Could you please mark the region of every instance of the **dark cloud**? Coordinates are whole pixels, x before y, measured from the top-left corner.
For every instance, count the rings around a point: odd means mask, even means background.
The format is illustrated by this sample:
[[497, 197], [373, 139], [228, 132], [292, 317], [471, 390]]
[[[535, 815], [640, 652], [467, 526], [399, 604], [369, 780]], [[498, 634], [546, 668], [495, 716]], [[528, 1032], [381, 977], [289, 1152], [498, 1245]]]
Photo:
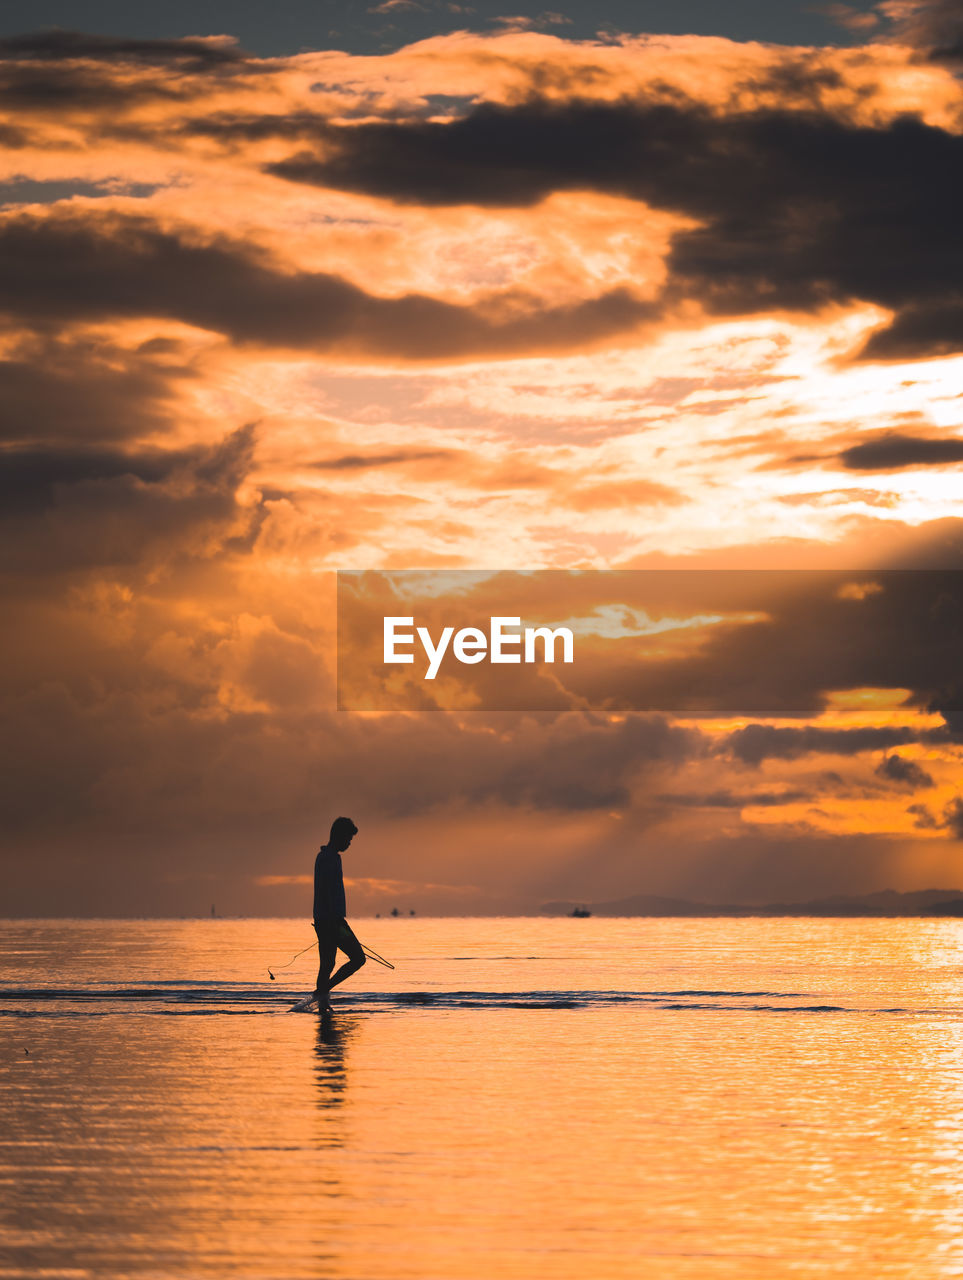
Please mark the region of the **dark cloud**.
[[909, 436], [893, 432], [887, 432], [844, 450], [838, 456], [848, 470], [878, 471], [893, 470], [912, 467], [953, 464], [963, 462], [963, 439], [952, 438], [942, 439]]
[[667, 105], [651, 107], [589, 103], [554, 104], [535, 101], [515, 108], [486, 103], [452, 121], [382, 121], [346, 126], [317, 121], [316, 134], [321, 151], [305, 151], [268, 166], [267, 171], [291, 181], [340, 188], [408, 203], [429, 205], [531, 206], [555, 191], [590, 187], [644, 199], [646, 190], [668, 185], [683, 167], [682, 155], [673, 160], [675, 150], [688, 148], [697, 169], [708, 148], [700, 140], [713, 121], [709, 113]]
[[236, 431], [214, 446], [197, 446], [167, 453], [157, 450], [124, 453], [115, 449], [8, 449], [0, 453], [0, 520], [6, 527], [0, 567], [9, 574], [65, 574], [89, 568], [141, 567], [158, 557], [208, 555], [232, 545], [238, 550], [249, 544], [264, 513], [260, 506], [240, 507], [235, 493], [251, 468], [255, 430], [249, 426]]
[[963, 59], [963, 11], [958, 0], [903, 0], [898, 5], [890, 6], [895, 12], [894, 34], [903, 41], [917, 47], [926, 60], [937, 62], [956, 62]]
[[916, 803], [907, 807], [907, 813], [914, 815], [914, 827], [923, 830], [937, 830], [941, 825], [928, 806], [922, 803]]
[[[432, 767], [419, 772], [422, 779], [408, 794], [400, 793], [387, 802], [395, 812], [422, 811], [455, 799], [477, 805], [493, 803], [564, 811], [605, 810], [626, 805], [630, 801], [633, 782], [641, 769], [656, 764], [677, 764], [705, 753], [705, 739], [698, 730], [675, 725], [660, 716], [630, 716], [620, 723], [606, 723], [570, 713], [541, 724], [525, 721], [509, 736], [487, 740], [483, 730], [470, 733], [471, 755], [464, 754], [465, 744], [445, 740], [429, 747]], [[452, 774], [451, 753], [459, 762], [457, 772]]]
[[161, 431], [170, 427], [178, 384], [193, 377], [190, 367], [176, 361], [176, 347], [166, 352], [148, 344], [132, 351], [108, 343], [81, 339], [58, 341], [47, 337], [22, 340], [0, 364], [0, 440], [8, 442], [62, 442], [71, 448], [82, 442], [87, 446]]
[[[395, 298], [378, 298], [337, 276], [318, 272], [291, 272], [245, 246], [225, 239], [204, 242], [158, 227], [145, 218], [112, 214], [79, 216], [71, 213], [32, 217], [21, 213], [0, 224], [0, 271], [6, 280], [0, 307], [40, 328], [72, 321], [137, 316], [167, 317], [219, 332], [238, 342], [350, 353], [364, 352], [402, 359], [437, 359], [581, 347], [654, 318], [658, 309], [620, 288], [576, 304], [543, 309], [519, 296], [493, 298], [474, 307], [453, 305], [418, 293]], [[496, 313], [495, 303], [510, 303], [509, 314]]]
[[270, 74], [270, 64], [252, 64], [229, 38], [204, 39], [141, 40], [55, 29], [0, 38], [0, 102], [11, 108], [45, 112], [117, 110], [147, 100], [186, 101], [199, 93], [198, 76], [206, 86], [211, 76], [235, 77], [257, 66], [260, 75]]
[[288, 139], [315, 142], [325, 135], [327, 128], [325, 118], [317, 113], [292, 111], [286, 114], [264, 114], [244, 116], [238, 113], [222, 112], [187, 119], [178, 125], [179, 132], [189, 137], [206, 137], [237, 147], [253, 142], [277, 139]]
[[747, 764], [757, 766], [767, 759], [791, 760], [811, 753], [849, 755], [915, 742], [918, 735], [912, 729], [905, 727], [871, 727], [848, 729], [832, 729], [813, 726], [798, 727], [785, 727], [757, 724], [751, 724], [733, 732], [724, 739], [722, 744], [734, 757]]
[[[0, 102], [10, 110], [59, 115], [69, 111], [118, 113], [145, 101], [154, 100], [185, 102], [198, 96], [197, 86], [188, 79], [180, 79], [157, 72], [152, 75], [141, 74], [135, 79], [124, 80], [116, 77], [111, 70], [88, 64], [58, 66], [0, 63]], [[142, 126], [115, 123], [101, 127], [105, 135], [120, 138], [144, 137], [148, 131]]]
[[677, 234], [671, 249], [668, 297], [697, 295], [712, 313], [734, 314], [781, 308], [814, 310], [831, 301], [867, 300], [897, 312], [894, 322], [874, 336], [864, 354], [877, 359], [963, 349], [963, 313], [956, 282], [963, 271], [963, 251], [956, 227], [955, 175], [963, 166], [963, 138], [906, 115], [880, 128], [859, 127], [814, 111], [763, 110], [720, 117], [694, 105], [533, 101], [517, 106], [482, 105], [457, 120], [318, 125], [319, 150], [306, 149], [268, 167], [270, 172], [291, 181], [334, 187], [421, 205], [531, 206], [552, 192], [587, 188], [638, 200], [700, 220], [700, 227]]
[[886, 755], [875, 770], [876, 775], [886, 780], [917, 789], [932, 787], [936, 784], [931, 775], [914, 761], [895, 754]]
[[[721, 570], [714, 585], [692, 576], [692, 589], [704, 591], [704, 609], [734, 615], [734, 623], [711, 628], [700, 651], [683, 659], [642, 661], [624, 654], [617, 640], [600, 649], [597, 660], [575, 664], [564, 677], [567, 686], [596, 705], [670, 711], [690, 715], [743, 714], [761, 718], [806, 716], [821, 713], [833, 692], [868, 687], [909, 691], [911, 704], [941, 714], [953, 735], [963, 732], [963, 690], [958, 671], [963, 628], [963, 574], [958, 571], [879, 571], [863, 574], [785, 572], [773, 581], [766, 574]], [[867, 742], [857, 749], [886, 748], [914, 740], [913, 735]], [[645, 606], [645, 590], [659, 591], [642, 577], [628, 598]], [[795, 751], [801, 741], [789, 729], [781, 740]], [[763, 614], [754, 621], [737, 621], [739, 613]], [[840, 737], [841, 749], [858, 737]]]
[[156, 65], [179, 64], [186, 63], [194, 69], [211, 66], [233, 65], [245, 60], [246, 56], [229, 36], [211, 39], [189, 38], [169, 39], [139, 39], [53, 28], [27, 33], [0, 37], [0, 59], [44, 62], [83, 61], [135, 62]]
[[193, 96], [187, 86], [159, 75], [142, 77], [130, 82], [118, 79], [109, 70], [83, 64], [51, 67], [36, 64], [0, 63], [0, 101], [10, 109], [57, 113], [75, 109], [95, 111], [120, 108], [147, 99], [181, 100]]
[[960, 336], [963, 332], [963, 301], [948, 287], [948, 298], [903, 307], [890, 324], [874, 333], [867, 342], [863, 351], [864, 357], [883, 360], [895, 360], [947, 356], [960, 350]]
[[700, 808], [721, 808], [738, 810], [748, 806], [773, 807], [807, 801], [811, 801], [815, 798], [812, 793], [798, 790], [790, 790], [779, 792], [734, 793], [728, 790], [721, 790], [705, 794], [667, 793], [657, 796], [660, 801], [681, 807]]
[[955, 838], [963, 840], [963, 799], [956, 797], [946, 807], [943, 812], [943, 824]]
[[0, 147], [12, 150], [18, 150], [29, 146], [32, 140], [31, 135], [25, 130], [17, 126], [4, 122], [0, 127]]
[[739, 85], [741, 91], [750, 91], [757, 94], [772, 93], [785, 103], [787, 99], [816, 108], [826, 90], [835, 93], [846, 89], [845, 81], [841, 73], [832, 67], [809, 64], [803, 57], [780, 62], [759, 72]]
[[80, 485], [126, 477], [146, 485], [157, 484], [169, 479], [173, 471], [189, 466], [193, 458], [189, 451], [168, 454], [158, 450], [138, 454], [106, 449], [9, 448], [0, 453], [0, 519], [52, 507], [65, 486]]
[[945, 830], [957, 839], [963, 839], [963, 799], [955, 797], [943, 810], [938, 818], [927, 805], [918, 803], [908, 806], [907, 812], [914, 815], [914, 826], [923, 830]]
[[457, 459], [460, 455], [458, 451], [435, 449], [429, 450], [402, 449], [387, 453], [362, 455], [358, 454], [343, 455], [332, 459], [315, 461], [310, 464], [315, 470], [350, 471], [447, 459]]
[[[640, 772], [681, 762], [701, 750], [702, 736], [656, 718], [633, 717], [615, 726], [568, 715], [537, 724], [530, 720], [506, 734], [439, 715], [417, 721], [389, 716], [376, 722], [283, 706], [266, 713], [232, 711], [217, 704], [217, 676], [208, 665], [209, 687], [196, 690], [153, 668], [152, 655], [132, 643], [119, 652], [111, 685], [79, 696], [62, 681], [19, 690], [4, 702], [9, 731], [0, 745], [0, 786], [8, 828], [38, 832], [82, 820], [86, 830], [113, 833], [103, 863], [120, 862], [131, 854], [117, 834], [131, 820], [142, 830], [170, 840], [165, 865], [172, 871], [191, 870], [199, 831], [234, 833], [246, 840], [252, 829], [260, 832], [262, 869], [266, 838], [289, 840], [291, 830], [310, 826], [333, 803], [370, 821], [476, 810], [502, 811], [506, 841], [514, 812], [592, 813], [626, 805]], [[385, 860], [398, 874], [398, 847], [392, 843]], [[233, 851], [222, 863], [223, 875], [234, 878]], [[405, 867], [418, 860], [416, 848], [405, 853]], [[203, 650], [204, 639], [192, 636], [192, 649]], [[191, 853], [184, 853], [179, 835], [187, 836]], [[61, 780], [48, 798], [51, 775]], [[221, 859], [204, 857], [208, 870]], [[205, 706], [212, 714], [190, 715]]]

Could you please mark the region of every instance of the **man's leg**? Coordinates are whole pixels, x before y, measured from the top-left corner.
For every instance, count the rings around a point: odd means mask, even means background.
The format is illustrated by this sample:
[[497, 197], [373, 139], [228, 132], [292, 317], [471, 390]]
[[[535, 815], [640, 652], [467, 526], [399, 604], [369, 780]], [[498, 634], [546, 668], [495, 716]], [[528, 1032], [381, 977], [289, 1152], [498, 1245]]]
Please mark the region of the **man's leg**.
[[348, 960], [330, 977], [328, 985], [329, 990], [343, 981], [362, 967], [366, 962], [366, 957], [361, 944], [344, 919], [338, 922], [336, 935], [337, 945], [348, 956]]
[[315, 997], [322, 1010], [329, 1002], [328, 997], [331, 975], [336, 959], [338, 944], [340, 922], [335, 920], [315, 922], [314, 926], [318, 936], [319, 960], [319, 969], [315, 992]]

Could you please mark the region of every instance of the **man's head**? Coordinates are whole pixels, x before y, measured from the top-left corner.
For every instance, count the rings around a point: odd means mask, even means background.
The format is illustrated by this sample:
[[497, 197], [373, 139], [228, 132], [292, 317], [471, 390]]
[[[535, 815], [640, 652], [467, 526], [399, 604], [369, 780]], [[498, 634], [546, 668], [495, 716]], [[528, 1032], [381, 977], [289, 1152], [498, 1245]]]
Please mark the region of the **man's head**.
[[338, 852], [346, 851], [358, 829], [351, 819], [343, 816], [335, 819], [332, 825], [328, 843], [328, 847]]

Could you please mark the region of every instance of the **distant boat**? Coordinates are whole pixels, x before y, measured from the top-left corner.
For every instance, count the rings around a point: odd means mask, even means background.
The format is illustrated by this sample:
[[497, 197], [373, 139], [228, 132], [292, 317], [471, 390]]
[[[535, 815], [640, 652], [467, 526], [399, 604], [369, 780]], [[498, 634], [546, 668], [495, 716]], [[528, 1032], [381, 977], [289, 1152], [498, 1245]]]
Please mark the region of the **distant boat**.
[[591, 916], [591, 911], [585, 908], [577, 907], [571, 911], [570, 916], [576, 918], [587, 918]]

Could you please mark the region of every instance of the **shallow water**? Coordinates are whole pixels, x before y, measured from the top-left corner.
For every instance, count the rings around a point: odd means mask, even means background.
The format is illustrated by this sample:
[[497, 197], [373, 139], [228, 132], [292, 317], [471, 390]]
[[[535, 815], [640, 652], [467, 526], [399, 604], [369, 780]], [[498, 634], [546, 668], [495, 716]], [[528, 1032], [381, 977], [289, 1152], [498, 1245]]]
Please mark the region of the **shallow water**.
[[287, 1010], [314, 983], [309, 953], [286, 970], [277, 967], [312, 939], [309, 925], [293, 920], [5, 922], [0, 937], [0, 1277], [349, 1278], [353, 1280], [606, 1280], [613, 1278], [947, 1277], [963, 1275], [963, 923], [951, 920], [400, 919], [357, 921], [358, 935], [397, 965], [393, 972], [371, 963], [342, 990], [332, 1025]]

